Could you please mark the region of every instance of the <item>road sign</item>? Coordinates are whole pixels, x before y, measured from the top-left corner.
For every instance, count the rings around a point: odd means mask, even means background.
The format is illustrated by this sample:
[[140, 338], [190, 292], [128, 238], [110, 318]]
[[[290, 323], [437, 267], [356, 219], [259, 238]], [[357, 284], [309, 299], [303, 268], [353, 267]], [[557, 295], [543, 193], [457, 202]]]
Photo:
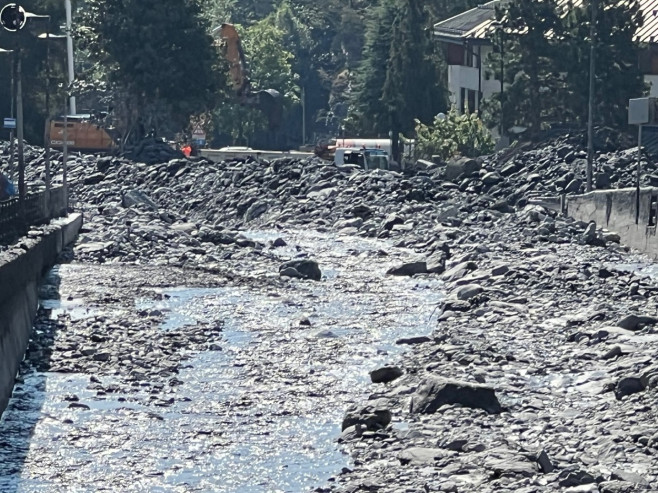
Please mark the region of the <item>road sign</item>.
[[14, 118], [4, 118], [3, 121], [3, 127], [7, 129], [16, 129], [16, 119]]
[[192, 136], [192, 140], [196, 145], [201, 146], [205, 146], [206, 144], [206, 133], [200, 128], [196, 128], [193, 132]]

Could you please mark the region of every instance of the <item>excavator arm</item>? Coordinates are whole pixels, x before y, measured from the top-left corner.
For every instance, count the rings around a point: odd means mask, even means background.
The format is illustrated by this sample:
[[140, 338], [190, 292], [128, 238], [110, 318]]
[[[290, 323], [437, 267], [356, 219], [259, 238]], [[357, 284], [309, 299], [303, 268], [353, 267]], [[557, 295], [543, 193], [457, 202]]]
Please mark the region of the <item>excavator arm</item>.
[[246, 60], [237, 31], [233, 25], [225, 23], [213, 31], [219, 37], [222, 50], [225, 58], [228, 62], [231, 82], [232, 87], [240, 103], [246, 106], [258, 108], [268, 118], [269, 130], [275, 130], [281, 125], [282, 105], [280, 93], [273, 89], [253, 91], [251, 87]]

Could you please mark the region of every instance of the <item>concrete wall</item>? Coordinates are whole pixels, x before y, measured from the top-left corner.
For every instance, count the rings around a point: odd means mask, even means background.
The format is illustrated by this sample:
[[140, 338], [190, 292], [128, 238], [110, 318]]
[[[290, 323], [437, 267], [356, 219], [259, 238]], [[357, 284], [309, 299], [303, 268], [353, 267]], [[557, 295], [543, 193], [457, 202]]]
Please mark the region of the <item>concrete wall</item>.
[[38, 299], [38, 285], [42, 274], [54, 265], [59, 254], [66, 245], [72, 242], [82, 225], [82, 217], [79, 213], [54, 221], [45, 229], [44, 235], [35, 238], [24, 239], [23, 243], [28, 245], [28, 249], [14, 248], [0, 254], [0, 415], [4, 410], [12, 392], [15, 378], [27, 347], [37, 309]]
[[595, 221], [598, 227], [602, 227], [620, 234], [623, 245], [643, 251], [654, 258], [658, 258], [658, 238], [656, 234], [656, 223], [658, 219], [658, 188], [648, 187], [640, 189], [639, 200], [639, 215], [638, 210], [637, 189], [606, 190], [592, 192], [584, 195], [567, 197], [566, 213], [575, 219], [587, 222]]

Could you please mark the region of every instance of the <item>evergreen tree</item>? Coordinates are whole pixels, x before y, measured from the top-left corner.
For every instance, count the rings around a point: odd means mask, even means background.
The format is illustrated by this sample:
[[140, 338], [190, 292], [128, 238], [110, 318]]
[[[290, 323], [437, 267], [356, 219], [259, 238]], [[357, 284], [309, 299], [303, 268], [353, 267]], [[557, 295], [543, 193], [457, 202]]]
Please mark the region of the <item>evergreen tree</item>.
[[[357, 73], [357, 89], [354, 95], [351, 117], [354, 131], [362, 135], [387, 136], [390, 130], [395, 137], [401, 133], [412, 133], [415, 128], [415, 118], [424, 123], [430, 123], [436, 114], [446, 110], [448, 97], [445, 76], [445, 66], [434, 41], [430, 37], [427, 12], [424, 3], [419, 0], [385, 0], [380, 3], [368, 25], [363, 61]], [[397, 139], [393, 139], [394, 146], [393, 155], [397, 155]]]
[[562, 106], [559, 102], [563, 97], [563, 84], [557, 68], [557, 61], [560, 57], [559, 48], [559, 40], [563, 37], [562, 23], [558, 13], [556, 0], [539, 0], [531, 2], [524, 0], [513, 0], [496, 13], [509, 44], [509, 56], [506, 60], [505, 77], [507, 84], [504, 105], [508, 123], [527, 126], [530, 136], [535, 136], [541, 129], [542, 123], [555, 117], [554, 109]]
[[[640, 97], [645, 93], [643, 76], [638, 63], [640, 48], [634, 40], [635, 34], [643, 22], [639, 1], [621, 2], [610, 0], [597, 0], [598, 7], [595, 17], [595, 90], [594, 94], [595, 108], [595, 123], [621, 128], [626, 127], [628, 99]], [[564, 52], [568, 55], [560, 57], [561, 72], [565, 73], [569, 96], [563, 107], [567, 115], [576, 122], [584, 125], [588, 120], [589, 76], [591, 8], [592, 0], [587, 0], [582, 6], [572, 9], [565, 18], [565, 34]]]
[[[393, 25], [393, 30], [385, 83], [382, 92], [383, 99], [389, 113], [391, 134], [397, 137], [401, 132], [410, 133], [414, 131], [416, 119], [424, 123], [432, 122], [435, 115], [447, 109], [448, 96], [444, 77], [445, 65], [441, 63], [441, 59], [434, 54], [435, 43], [430, 39], [425, 23], [426, 17], [422, 0], [402, 0]], [[393, 156], [398, 156], [396, 145], [398, 139], [393, 139]]]
[[387, 67], [391, 50], [393, 23], [398, 14], [397, 0], [381, 0], [378, 6], [372, 10], [371, 16], [367, 19], [363, 60], [355, 75], [355, 88], [353, 93], [352, 106], [346, 124], [346, 130], [350, 133], [354, 132], [361, 135], [374, 136], [387, 135], [390, 128], [390, 111], [382, 102], [383, 89], [387, 78]]
[[139, 127], [138, 135], [152, 127], [160, 131], [176, 132], [185, 128], [193, 115], [205, 112], [214, 106], [222, 80], [216, 70], [218, 59], [215, 46], [197, 0], [87, 0], [81, 42], [94, 66], [86, 72], [108, 82], [119, 97], [114, 108], [122, 109], [124, 135]]

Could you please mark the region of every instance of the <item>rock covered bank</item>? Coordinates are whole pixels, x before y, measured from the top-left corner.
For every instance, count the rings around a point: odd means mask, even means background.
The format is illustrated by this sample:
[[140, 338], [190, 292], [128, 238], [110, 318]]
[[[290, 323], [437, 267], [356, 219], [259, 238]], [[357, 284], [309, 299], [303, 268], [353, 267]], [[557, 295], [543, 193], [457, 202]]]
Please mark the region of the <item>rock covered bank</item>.
[[[251, 239], [244, 230], [254, 228], [282, 231], [311, 228], [323, 232], [386, 240], [409, 253], [388, 270], [389, 275], [444, 281], [445, 300], [437, 293], [432, 329], [398, 342], [410, 346], [403, 359], [373, 370], [371, 398], [346, 410], [339, 441], [352, 458], [352, 465], [317, 491], [578, 492], [658, 491], [656, 403], [658, 339], [655, 280], [628, 266], [644, 260], [624, 250], [615, 235], [526, 204], [533, 195], [550, 191], [578, 192], [582, 186], [581, 148], [565, 140], [502, 160], [495, 157], [482, 162], [464, 161], [422, 170], [412, 176], [299, 161], [214, 163], [177, 159], [161, 164], [146, 165], [115, 158], [77, 157], [70, 173], [75, 199], [86, 216], [86, 230], [74, 251], [76, 262], [160, 266], [234, 282], [279, 286], [313, 281], [278, 275], [281, 259], [270, 253], [276, 246]], [[598, 156], [597, 186], [621, 186], [632, 177], [624, 151]], [[302, 250], [292, 261], [309, 257]]]

